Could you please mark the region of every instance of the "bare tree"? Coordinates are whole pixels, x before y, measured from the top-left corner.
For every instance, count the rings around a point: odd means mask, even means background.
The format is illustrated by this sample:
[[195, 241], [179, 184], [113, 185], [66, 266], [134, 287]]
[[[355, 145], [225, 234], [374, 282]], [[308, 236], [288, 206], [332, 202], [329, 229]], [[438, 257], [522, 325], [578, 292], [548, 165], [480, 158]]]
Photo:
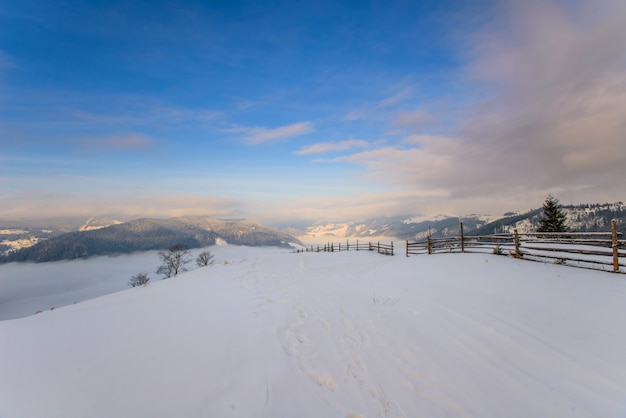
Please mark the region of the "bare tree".
[[147, 273], [139, 273], [134, 276], [129, 280], [129, 284], [131, 287], [135, 287], [140, 286], [147, 284], [150, 279]]
[[185, 265], [191, 261], [192, 257], [190, 252], [187, 246], [181, 244], [177, 244], [169, 249], [168, 251], [159, 251], [158, 255], [163, 264], [158, 268], [157, 273], [165, 276], [164, 278], [176, 277], [179, 273], [186, 271]]
[[203, 251], [197, 256], [196, 260], [196, 264], [200, 267], [203, 267], [214, 264], [214, 255], [212, 254], [208, 251]]

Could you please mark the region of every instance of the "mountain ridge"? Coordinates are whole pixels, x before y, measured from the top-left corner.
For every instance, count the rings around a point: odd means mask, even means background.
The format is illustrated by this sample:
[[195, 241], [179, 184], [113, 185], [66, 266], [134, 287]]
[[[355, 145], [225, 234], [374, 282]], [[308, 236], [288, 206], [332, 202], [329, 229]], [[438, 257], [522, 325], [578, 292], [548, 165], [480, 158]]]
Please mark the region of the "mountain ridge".
[[248, 220], [224, 220], [213, 218], [196, 216], [163, 219], [149, 218], [141, 218], [94, 229], [70, 232], [38, 241], [33, 245], [6, 253], [0, 260], [4, 262], [22, 262], [26, 261], [43, 262], [75, 259], [101, 255], [123, 254], [137, 251], [160, 250], [167, 249], [179, 243], [190, 248], [197, 248], [214, 245], [218, 242], [226, 242], [234, 245], [287, 247], [291, 243], [300, 244], [298, 239], [276, 229]]
[[[289, 230], [301, 240], [311, 242], [318, 240], [373, 238], [381, 237], [408, 240], [421, 239], [429, 235], [434, 238], [460, 235], [459, 224], [463, 223], [464, 233], [470, 235], [485, 235], [504, 232], [512, 232], [514, 228], [521, 232], [530, 232], [536, 230], [543, 212], [541, 207], [522, 213], [509, 211], [499, 218], [488, 215], [472, 214], [466, 216], [438, 215], [429, 220], [425, 216], [406, 215], [371, 218], [361, 221], [318, 223], [300, 231]], [[567, 225], [574, 232], [610, 231], [610, 220], [616, 218], [619, 232], [626, 234], [626, 208], [622, 202], [564, 205], [563, 209], [568, 217]]]
[[[58, 229], [45, 229], [47, 224], [39, 221], [36, 228], [29, 230], [25, 223], [15, 223], [0, 224], [0, 262], [15, 261], [48, 261], [88, 257], [94, 255], [106, 255], [146, 250], [165, 249], [176, 244], [184, 244], [192, 248], [213, 245], [218, 241], [239, 245], [262, 246], [285, 246], [289, 243], [320, 243], [341, 239], [361, 239], [365, 240], [386, 239], [413, 240], [424, 238], [429, 235], [435, 237], [459, 236], [459, 223], [463, 223], [465, 235], [485, 235], [512, 231], [529, 232], [536, 230], [543, 211], [539, 208], [522, 213], [510, 211], [498, 218], [489, 215], [473, 214], [465, 216], [436, 215], [430, 218], [420, 215], [380, 216], [360, 221], [334, 222], [309, 224], [297, 221], [292, 228], [285, 222], [279, 227], [266, 226], [248, 219], [223, 219], [206, 216], [186, 216], [163, 219], [145, 217], [123, 222], [111, 217], [72, 219], [73, 228], [68, 228], [69, 222], [63, 221]], [[613, 203], [588, 203], [562, 206], [568, 217], [568, 227], [574, 232], [610, 231], [610, 219], [616, 219], [618, 231], [626, 235], [626, 208], [622, 201]]]

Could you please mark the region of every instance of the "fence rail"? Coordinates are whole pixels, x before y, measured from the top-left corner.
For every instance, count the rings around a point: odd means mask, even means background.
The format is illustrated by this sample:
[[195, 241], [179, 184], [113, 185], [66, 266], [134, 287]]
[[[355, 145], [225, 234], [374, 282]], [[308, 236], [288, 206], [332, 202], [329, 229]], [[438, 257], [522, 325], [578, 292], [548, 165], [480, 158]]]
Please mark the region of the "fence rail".
[[[545, 262], [549, 261], [572, 266], [618, 272], [623, 272], [622, 268], [626, 269], [626, 241], [618, 239], [623, 235], [616, 231], [616, 221], [612, 221], [612, 232], [570, 233], [520, 233], [516, 230], [512, 233], [506, 233], [477, 236], [466, 236], [463, 232], [463, 226], [461, 222], [459, 236], [440, 238], [429, 237], [415, 241], [406, 241], [406, 256], [426, 254], [447, 253], [490, 253], [513, 256], [517, 258]], [[388, 244], [377, 242], [351, 242], [347, 239], [345, 243], [329, 243], [322, 245], [311, 245], [296, 251], [299, 252], [375, 251], [380, 254], [394, 256], [394, 246], [393, 241]]]
[[538, 261], [552, 261], [556, 263], [588, 268], [607, 270], [607, 266], [615, 272], [620, 272], [620, 268], [626, 268], [626, 241], [617, 239], [622, 235], [616, 231], [616, 222], [612, 221], [612, 232], [576, 233], [518, 233], [516, 229], [513, 233], [478, 236], [464, 236], [462, 222], [460, 226], [460, 235], [455, 237], [437, 238], [430, 237], [412, 242], [406, 241], [406, 256], [424, 254], [467, 252], [476, 252], [480, 253], [491, 252], [497, 254], [509, 255], [520, 258]]
[[394, 256], [394, 250], [393, 241], [389, 244], [377, 242], [372, 242], [360, 243], [357, 239], [356, 243], [351, 243], [347, 239], [345, 243], [329, 243], [322, 245], [311, 245], [297, 251], [298, 252], [329, 252], [352, 251], [375, 251], [380, 254]]

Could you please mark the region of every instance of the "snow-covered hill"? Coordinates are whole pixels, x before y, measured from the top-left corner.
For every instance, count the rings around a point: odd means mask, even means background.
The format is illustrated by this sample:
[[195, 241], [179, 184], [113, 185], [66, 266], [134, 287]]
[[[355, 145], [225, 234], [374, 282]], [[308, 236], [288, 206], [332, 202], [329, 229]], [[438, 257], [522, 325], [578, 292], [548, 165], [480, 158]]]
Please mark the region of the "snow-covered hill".
[[384, 257], [370, 252], [318, 253], [290, 253], [284, 250], [225, 246], [216, 248], [216, 266], [191, 271], [181, 276], [20, 319], [0, 321], [0, 416], [10, 418], [33, 417], [345, 417], [587, 417], [591, 416], [620, 417], [626, 415], [626, 329], [619, 318], [626, 318], [626, 281], [620, 275], [524, 261], [494, 255], [458, 254], [410, 257]]

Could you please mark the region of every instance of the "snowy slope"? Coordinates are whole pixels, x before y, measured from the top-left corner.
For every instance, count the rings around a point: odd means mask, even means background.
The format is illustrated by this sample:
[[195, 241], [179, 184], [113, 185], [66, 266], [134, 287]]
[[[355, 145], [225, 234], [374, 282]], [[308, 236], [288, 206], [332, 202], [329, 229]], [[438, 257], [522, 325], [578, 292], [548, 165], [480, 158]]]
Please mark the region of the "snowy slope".
[[354, 417], [583, 417], [596, 416], [613, 417], [626, 416], [626, 331], [622, 319], [626, 317], [626, 282], [624, 276], [478, 254], [460, 254], [411, 257], [387, 257], [365, 252], [292, 254], [281, 250], [226, 247], [217, 265], [158, 282], [21, 319], [0, 321], [0, 417]]

